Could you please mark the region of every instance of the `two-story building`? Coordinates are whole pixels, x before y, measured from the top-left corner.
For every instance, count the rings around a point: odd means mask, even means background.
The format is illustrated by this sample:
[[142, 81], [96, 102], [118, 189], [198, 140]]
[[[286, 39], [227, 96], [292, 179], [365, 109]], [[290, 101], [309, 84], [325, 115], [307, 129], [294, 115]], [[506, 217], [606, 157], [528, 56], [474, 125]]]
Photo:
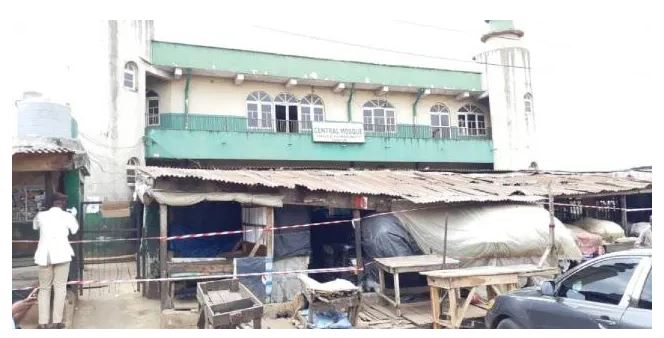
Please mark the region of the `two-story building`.
[[[146, 81], [146, 117], [145, 162], [150, 165], [278, 168], [283, 167], [453, 169], [493, 169], [490, 112], [480, 73], [332, 60], [165, 42], [152, 41], [152, 64], [165, 73], [178, 75], [165, 78], [148, 73]], [[343, 122], [331, 125], [359, 129], [365, 136], [350, 140], [317, 141], [318, 126], [330, 126], [324, 122]]]

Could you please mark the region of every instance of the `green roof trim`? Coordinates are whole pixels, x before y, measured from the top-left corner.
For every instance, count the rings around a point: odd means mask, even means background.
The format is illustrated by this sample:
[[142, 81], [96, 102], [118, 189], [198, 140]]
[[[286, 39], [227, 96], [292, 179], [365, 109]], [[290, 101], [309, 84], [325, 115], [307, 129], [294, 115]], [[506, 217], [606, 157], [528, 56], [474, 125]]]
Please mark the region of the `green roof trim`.
[[486, 20], [488, 23], [490, 27], [491, 31], [495, 32], [500, 31], [513, 30], [514, 28], [513, 21], [511, 20]]
[[362, 83], [391, 86], [408, 86], [418, 88], [427, 88], [457, 90], [477, 91], [481, 90], [481, 73], [461, 71], [393, 65], [387, 65], [278, 54], [262, 52], [157, 41], [152, 41], [152, 61], [153, 65], [198, 69], [226, 71], [236, 73], [274, 76], [287, 78], [324, 80], [348, 83]]

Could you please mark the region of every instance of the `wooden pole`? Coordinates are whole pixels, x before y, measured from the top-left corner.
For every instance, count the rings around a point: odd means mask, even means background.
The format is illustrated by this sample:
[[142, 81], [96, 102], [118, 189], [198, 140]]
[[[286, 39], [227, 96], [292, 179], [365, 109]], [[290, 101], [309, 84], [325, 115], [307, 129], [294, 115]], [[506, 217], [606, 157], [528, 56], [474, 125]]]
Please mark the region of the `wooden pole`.
[[544, 253], [541, 258], [538, 264], [539, 267], [542, 267], [544, 263], [551, 253], [555, 251], [555, 231], [554, 233], [555, 226], [554, 203], [553, 195], [552, 191], [551, 182], [549, 182], [548, 187], [548, 206], [550, 218], [549, 229], [549, 242]]
[[447, 244], [448, 224], [448, 214], [445, 215], [444, 231], [444, 235], [443, 252], [443, 269], [446, 269], [447, 248]]
[[623, 229], [627, 232], [628, 231], [627, 226], [628, 228], [627, 213], [627, 204], [626, 195], [622, 195], [621, 198], [621, 220]]
[[266, 276], [266, 298], [270, 299], [273, 292], [274, 287], [273, 282], [273, 275], [271, 274], [274, 269], [274, 210], [272, 207], [265, 207], [266, 217], [266, 225], [264, 231], [266, 242], [266, 272], [270, 272]]
[[274, 209], [271, 207], [266, 207], [266, 227], [264, 231], [266, 236], [267, 257], [274, 257], [274, 228], [273, 230], [274, 224]]
[[[159, 249], [160, 257], [160, 277], [163, 278], [167, 277], [167, 242], [165, 238], [167, 237], [168, 223], [167, 214], [168, 216], [167, 205], [161, 203], [159, 207], [160, 211], [160, 251]], [[169, 282], [165, 281], [162, 281], [160, 287], [161, 305], [161, 309], [163, 310], [170, 307], [169, 296]]]
[[358, 280], [361, 281], [364, 275], [364, 271], [362, 270], [363, 266], [363, 261], [361, 243], [362, 238], [361, 237], [361, 224], [360, 217], [361, 219], [361, 214], [359, 209], [354, 209], [352, 213], [353, 217], [352, 224], [354, 226], [355, 236], [355, 246], [356, 266], [358, 273]]
[[548, 199], [550, 219], [549, 230], [549, 236], [550, 242], [549, 244], [552, 251], [555, 247], [555, 219], [554, 200], [553, 196], [551, 183], [549, 183], [548, 190]]

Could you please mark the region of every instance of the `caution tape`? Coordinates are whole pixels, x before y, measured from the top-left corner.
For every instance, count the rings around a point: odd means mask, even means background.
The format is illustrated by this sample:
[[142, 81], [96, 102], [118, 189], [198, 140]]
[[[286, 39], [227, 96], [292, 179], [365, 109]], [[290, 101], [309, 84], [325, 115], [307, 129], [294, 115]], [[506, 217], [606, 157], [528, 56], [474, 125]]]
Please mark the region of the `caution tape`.
[[[277, 231], [323, 225], [327, 225], [356, 222], [360, 220], [389, 214], [393, 214], [409, 212], [420, 210], [439, 208], [439, 206], [432, 206], [430, 207], [424, 207], [386, 212], [374, 214], [363, 217], [341, 220], [327, 221], [283, 226], [273, 227], [269, 227], [258, 229], [234, 230], [181, 235], [173, 236], [156, 236], [136, 238], [93, 239], [87, 240], [78, 240], [68, 241], [72, 244], [89, 243], [98, 243], [124, 241], [162, 240], [170, 241], [175, 240], [193, 239], [249, 233], [256, 231], [264, 231], [273, 230]], [[12, 243], [38, 243], [38, 240], [12, 240]]]
[[[357, 271], [355, 272], [362, 271], [363, 267], [339, 267], [335, 268], [307, 269], [298, 270], [259, 272], [253, 273], [229, 274], [202, 276], [173, 277], [153, 278], [120, 279], [116, 280], [88, 280], [70, 281], [65, 284], [70, 285], [99, 285], [122, 284], [131, 283], [154, 282], [168, 282], [179, 281], [216, 279], [246, 277], [270, 275], [276, 275], [299, 274], [301, 273], [312, 274], [338, 272]], [[38, 288], [38, 286], [33, 286], [31, 287], [16, 288], [11, 290], [13, 291], [32, 290]]]
[[[617, 210], [630, 212], [647, 211], [652, 211], [652, 208], [626, 208], [607, 206], [603, 206], [581, 205], [575, 204], [557, 203], [553, 203], [554, 206], [565, 206], [583, 208], [594, 209]], [[544, 202], [543, 201], [542, 205], [548, 205], [548, 203]]]
[[[440, 206], [429, 206], [395, 211], [383, 212], [361, 217], [343, 220], [326, 221], [294, 225], [272, 227], [268, 227], [260, 229], [250, 229], [212, 232], [171, 236], [156, 236], [146, 237], [101, 239], [79, 240], [70, 241], [71, 244], [98, 243], [110, 242], [129, 241], [158, 240], [170, 241], [175, 240], [196, 239], [210, 237], [250, 233], [256, 231], [265, 231], [272, 230], [277, 231], [323, 225], [328, 225], [346, 223], [352, 223], [365, 219], [377, 217], [386, 215], [411, 212], [423, 210], [440, 208]], [[615, 207], [592, 206], [560, 203], [554, 203], [554, 205], [587, 208], [625, 210], [628, 212], [641, 211], [651, 211], [653, 208], [626, 209]], [[12, 243], [38, 243], [38, 240], [12, 240]], [[542, 205], [547, 205], [547, 203], [539, 203]]]

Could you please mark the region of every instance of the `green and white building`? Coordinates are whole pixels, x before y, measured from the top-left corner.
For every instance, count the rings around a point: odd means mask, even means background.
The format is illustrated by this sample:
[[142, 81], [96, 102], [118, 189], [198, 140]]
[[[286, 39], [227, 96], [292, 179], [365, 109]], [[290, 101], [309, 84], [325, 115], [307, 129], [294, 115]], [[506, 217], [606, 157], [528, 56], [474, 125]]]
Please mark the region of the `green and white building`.
[[93, 161], [89, 194], [112, 200], [125, 200], [131, 197], [131, 176], [128, 185], [123, 178], [127, 164], [197, 168], [396, 168], [426, 170], [504, 170], [527, 169], [536, 164], [533, 137], [535, 130], [528, 50], [519, 44], [523, 32], [514, 28], [511, 21], [488, 20], [487, 34], [481, 37], [487, 48], [474, 58], [484, 71], [480, 72], [368, 63], [196, 45], [175, 41], [155, 41], [152, 22], [111, 22], [103, 29], [106, 37], [99, 43], [107, 46], [105, 77], [101, 81], [108, 112], [80, 124], [83, 135], [93, 135], [85, 147], [106, 153]]

